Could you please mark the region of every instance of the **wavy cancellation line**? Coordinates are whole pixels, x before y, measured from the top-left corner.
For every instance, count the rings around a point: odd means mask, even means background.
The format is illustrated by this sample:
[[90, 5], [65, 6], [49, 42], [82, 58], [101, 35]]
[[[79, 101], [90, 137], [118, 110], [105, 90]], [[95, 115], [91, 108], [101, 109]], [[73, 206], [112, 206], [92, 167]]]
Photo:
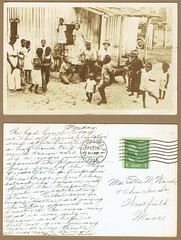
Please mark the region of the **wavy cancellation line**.
[[167, 154], [153, 153], [141, 153], [142, 157], [149, 157], [147, 156], [152, 157], [166, 157], [167, 158], [172, 157], [176, 157], [179, 155], [177, 153], [168, 155]]
[[146, 155], [142, 156], [137, 156], [125, 154], [121, 155], [124, 157], [129, 157], [133, 158], [137, 160], [140, 159], [138, 160], [143, 160], [147, 158], [148, 160], [148, 156], [150, 160], [154, 158], [163, 160], [168, 161], [176, 160], [177, 158], [177, 156], [174, 157], [174, 156], [169, 157], [169, 158], [158, 156], [149, 156], [151, 155], [144, 156]]
[[120, 139], [120, 141], [126, 141], [124, 140], [131, 142], [135, 142], [133, 143], [138, 142], [140, 141], [142, 145], [142, 143], [148, 143], [148, 141], [152, 142], [156, 142], [171, 143], [175, 143], [179, 141], [177, 140], [167, 141], [155, 139], [142, 140], [140, 139]]
[[[150, 151], [151, 150], [156, 149], [171, 150], [176, 150], [178, 149], [178, 145], [172, 146], [157, 145], [152, 145], [151, 143], [150, 145], [144, 146], [139, 145], [141, 146], [139, 146], [135, 144], [135, 145], [128, 146], [130, 150], [131, 148], [134, 149], [136, 147], [138, 147], [139, 150], [144, 150], [148, 149], [148, 146], [149, 146]], [[121, 145], [120, 148], [125, 147], [125, 145]]]

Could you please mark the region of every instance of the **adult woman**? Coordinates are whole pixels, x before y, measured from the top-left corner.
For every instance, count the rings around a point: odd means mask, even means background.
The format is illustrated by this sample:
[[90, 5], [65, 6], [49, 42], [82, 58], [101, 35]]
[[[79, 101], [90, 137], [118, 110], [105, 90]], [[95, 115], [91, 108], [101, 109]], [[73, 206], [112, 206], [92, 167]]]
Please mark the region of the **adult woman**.
[[80, 28], [80, 24], [79, 23], [75, 23], [75, 29], [73, 31], [72, 36], [73, 34], [74, 50], [74, 54], [75, 64], [79, 62], [78, 61], [81, 51], [82, 52], [85, 45], [85, 39], [82, 32]]
[[60, 17], [59, 22], [57, 29], [58, 36], [56, 37], [58, 37], [57, 41], [61, 52], [61, 55], [64, 55], [65, 53], [65, 45], [67, 40], [66, 37], [65, 33], [67, 29], [66, 30], [66, 25], [64, 24], [64, 20], [65, 19], [61, 18]]

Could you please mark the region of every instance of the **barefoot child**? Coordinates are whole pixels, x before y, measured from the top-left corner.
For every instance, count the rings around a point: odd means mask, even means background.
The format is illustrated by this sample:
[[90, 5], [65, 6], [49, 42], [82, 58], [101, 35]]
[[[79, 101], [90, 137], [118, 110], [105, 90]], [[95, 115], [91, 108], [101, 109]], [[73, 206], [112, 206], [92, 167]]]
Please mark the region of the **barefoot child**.
[[143, 107], [146, 108], [146, 102], [145, 104], [146, 98], [146, 92], [148, 92], [148, 95], [154, 98], [155, 99], [157, 104], [159, 103], [157, 102], [159, 102], [157, 97], [153, 94], [150, 88], [150, 84], [151, 82], [155, 82], [156, 81], [152, 79], [152, 64], [150, 63], [146, 63], [145, 68], [141, 70], [141, 79], [140, 88], [143, 98], [142, 96], [143, 103]]
[[92, 72], [90, 72], [89, 77], [87, 80], [85, 88], [86, 90], [86, 92], [87, 100], [90, 104], [92, 99], [93, 93], [95, 93], [96, 89], [96, 84], [97, 84], [95, 80], [94, 79], [94, 73]]
[[105, 93], [105, 89], [106, 87], [111, 85], [113, 81], [114, 77], [114, 70], [110, 63], [111, 61], [111, 57], [108, 55], [106, 55], [103, 60], [103, 64], [101, 76], [101, 80], [98, 88], [101, 98], [101, 99], [97, 104], [99, 105], [108, 103], [107, 102], [107, 101]]
[[49, 82], [50, 74], [50, 67], [53, 63], [53, 59], [51, 53], [51, 49], [50, 47], [46, 47], [44, 56], [43, 57], [42, 75], [42, 86], [43, 92], [46, 92], [47, 90], [47, 86]]
[[[159, 99], [164, 99], [165, 97], [166, 92], [169, 81], [170, 75], [168, 71], [168, 70], [170, 66], [168, 63], [163, 63], [162, 66], [163, 74], [161, 79], [160, 80], [159, 95]], [[163, 97], [162, 95], [163, 92]]]
[[33, 68], [32, 61], [32, 51], [30, 47], [31, 46], [31, 42], [30, 41], [26, 41], [26, 49], [24, 61], [24, 67], [25, 75], [25, 79], [26, 83], [31, 83], [32, 79], [31, 78], [31, 73]]
[[32, 78], [32, 84], [29, 89], [32, 93], [32, 89], [35, 85], [35, 93], [38, 94], [38, 87], [42, 85], [42, 76], [41, 72], [42, 62], [42, 58], [43, 50], [42, 48], [38, 48], [36, 51], [36, 55], [33, 59], [33, 63]]

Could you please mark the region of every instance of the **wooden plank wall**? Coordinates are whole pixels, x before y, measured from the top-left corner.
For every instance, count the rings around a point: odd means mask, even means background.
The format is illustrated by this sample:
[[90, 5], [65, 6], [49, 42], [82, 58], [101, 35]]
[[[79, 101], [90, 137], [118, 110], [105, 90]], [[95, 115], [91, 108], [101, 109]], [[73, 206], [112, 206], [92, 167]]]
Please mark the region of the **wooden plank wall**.
[[137, 38], [138, 28], [139, 18], [131, 17], [127, 17], [116, 16], [112, 17], [107, 18], [107, 25], [106, 34], [105, 38], [109, 40], [111, 44], [111, 50], [113, 59], [119, 63], [122, 56], [127, 54], [128, 53], [132, 50], [136, 48], [136, 44]]
[[18, 28], [19, 40], [24, 38], [32, 42], [32, 47], [36, 48], [40, 45], [41, 39], [45, 38], [47, 41], [47, 45], [52, 47], [56, 44], [57, 40], [57, 32], [56, 30], [58, 25], [58, 21], [60, 17], [64, 18], [64, 23], [70, 24], [74, 24], [76, 21], [80, 22], [83, 33], [86, 39], [90, 39], [93, 43], [94, 48], [98, 49], [99, 45], [100, 35], [100, 25], [101, 17], [98, 15], [90, 12], [81, 8], [63, 7], [65, 8], [47, 7], [13, 7], [7, 9], [7, 29], [8, 27], [7, 39], [10, 34], [10, 24], [9, 20], [17, 18], [21, 21], [18, 24]]

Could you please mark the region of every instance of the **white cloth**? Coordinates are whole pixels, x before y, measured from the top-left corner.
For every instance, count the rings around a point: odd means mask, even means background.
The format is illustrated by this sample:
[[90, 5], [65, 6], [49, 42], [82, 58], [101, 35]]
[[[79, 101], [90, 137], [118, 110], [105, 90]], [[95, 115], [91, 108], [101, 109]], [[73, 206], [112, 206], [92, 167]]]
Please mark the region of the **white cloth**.
[[19, 62], [19, 64], [23, 69], [24, 65], [24, 61], [25, 55], [27, 50], [26, 47], [24, 47], [20, 46], [18, 50]]
[[42, 77], [41, 70], [37, 70], [33, 69], [32, 72], [32, 83], [36, 85], [42, 86]]
[[20, 71], [19, 69], [14, 69], [12, 73], [11, 73], [9, 70], [7, 74], [8, 82], [8, 86], [9, 90], [13, 90], [17, 89], [16, 90], [21, 88], [21, 84]]
[[85, 45], [82, 32], [80, 29], [76, 30], [78, 29], [74, 29], [73, 32], [73, 34], [71, 35], [75, 36], [74, 48], [73, 53], [74, 57], [73, 55], [74, 58], [72, 62], [72, 63], [77, 64], [78, 64], [79, 58], [79, 57], [81, 53], [85, 47]]
[[91, 48], [90, 50], [85, 49], [83, 52], [84, 55], [85, 53], [85, 59], [89, 60], [96, 61], [97, 57], [96, 50], [95, 50]]
[[58, 30], [58, 43], [65, 44], [66, 43], [66, 39], [65, 32], [67, 30], [66, 25], [59, 25], [58, 28], [59, 32]]
[[111, 56], [111, 53], [109, 47], [106, 51], [103, 47], [103, 49], [100, 49], [98, 53], [98, 59], [102, 61], [103, 61], [104, 57], [107, 55]]
[[[21, 87], [21, 81], [20, 74], [20, 70], [16, 68], [12, 71], [11, 66], [8, 61], [7, 64], [7, 74], [8, 88], [11, 90], [20, 89]], [[18, 63], [18, 58], [17, 53], [18, 55], [18, 50], [15, 44], [13, 47], [9, 44], [7, 46], [7, 55], [11, 63], [14, 67], [16, 67]]]
[[167, 77], [169, 74], [169, 72], [165, 72], [167, 73], [162, 73], [161, 79], [160, 80], [159, 89], [163, 90], [164, 91], [168, 90], [165, 88], [165, 86], [167, 81]]
[[147, 72], [146, 73], [145, 69], [142, 69], [141, 72], [141, 77], [140, 90], [145, 91], [152, 91], [152, 85], [151, 87], [152, 82], [150, 81], [149, 80], [149, 79], [154, 80], [153, 77], [153, 75], [151, 70]]
[[27, 70], [32, 70], [33, 68], [33, 63], [32, 65], [33, 60], [33, 56], [31, 48], [30, 51], [28, 48], [25, 54], [24, 65], [24, 69]]
[[86, 92], [91, 93], [95, 92], [94, 91], [94, 86], [97, 84], [95, 80], [93, 80], [87, 79], [86, 86]]
[[[13, 48], [8, 42], [7, 49], [7, 54], [9, 58], [9, 59], [14, 67], [16, 67], [18, 62], [18, 49], [16, 45], [14, 43]], [[10, 66], [9, 62], [8, 65]], [[13, 56], [17, 55], [16, 56], [16, 57]]]

